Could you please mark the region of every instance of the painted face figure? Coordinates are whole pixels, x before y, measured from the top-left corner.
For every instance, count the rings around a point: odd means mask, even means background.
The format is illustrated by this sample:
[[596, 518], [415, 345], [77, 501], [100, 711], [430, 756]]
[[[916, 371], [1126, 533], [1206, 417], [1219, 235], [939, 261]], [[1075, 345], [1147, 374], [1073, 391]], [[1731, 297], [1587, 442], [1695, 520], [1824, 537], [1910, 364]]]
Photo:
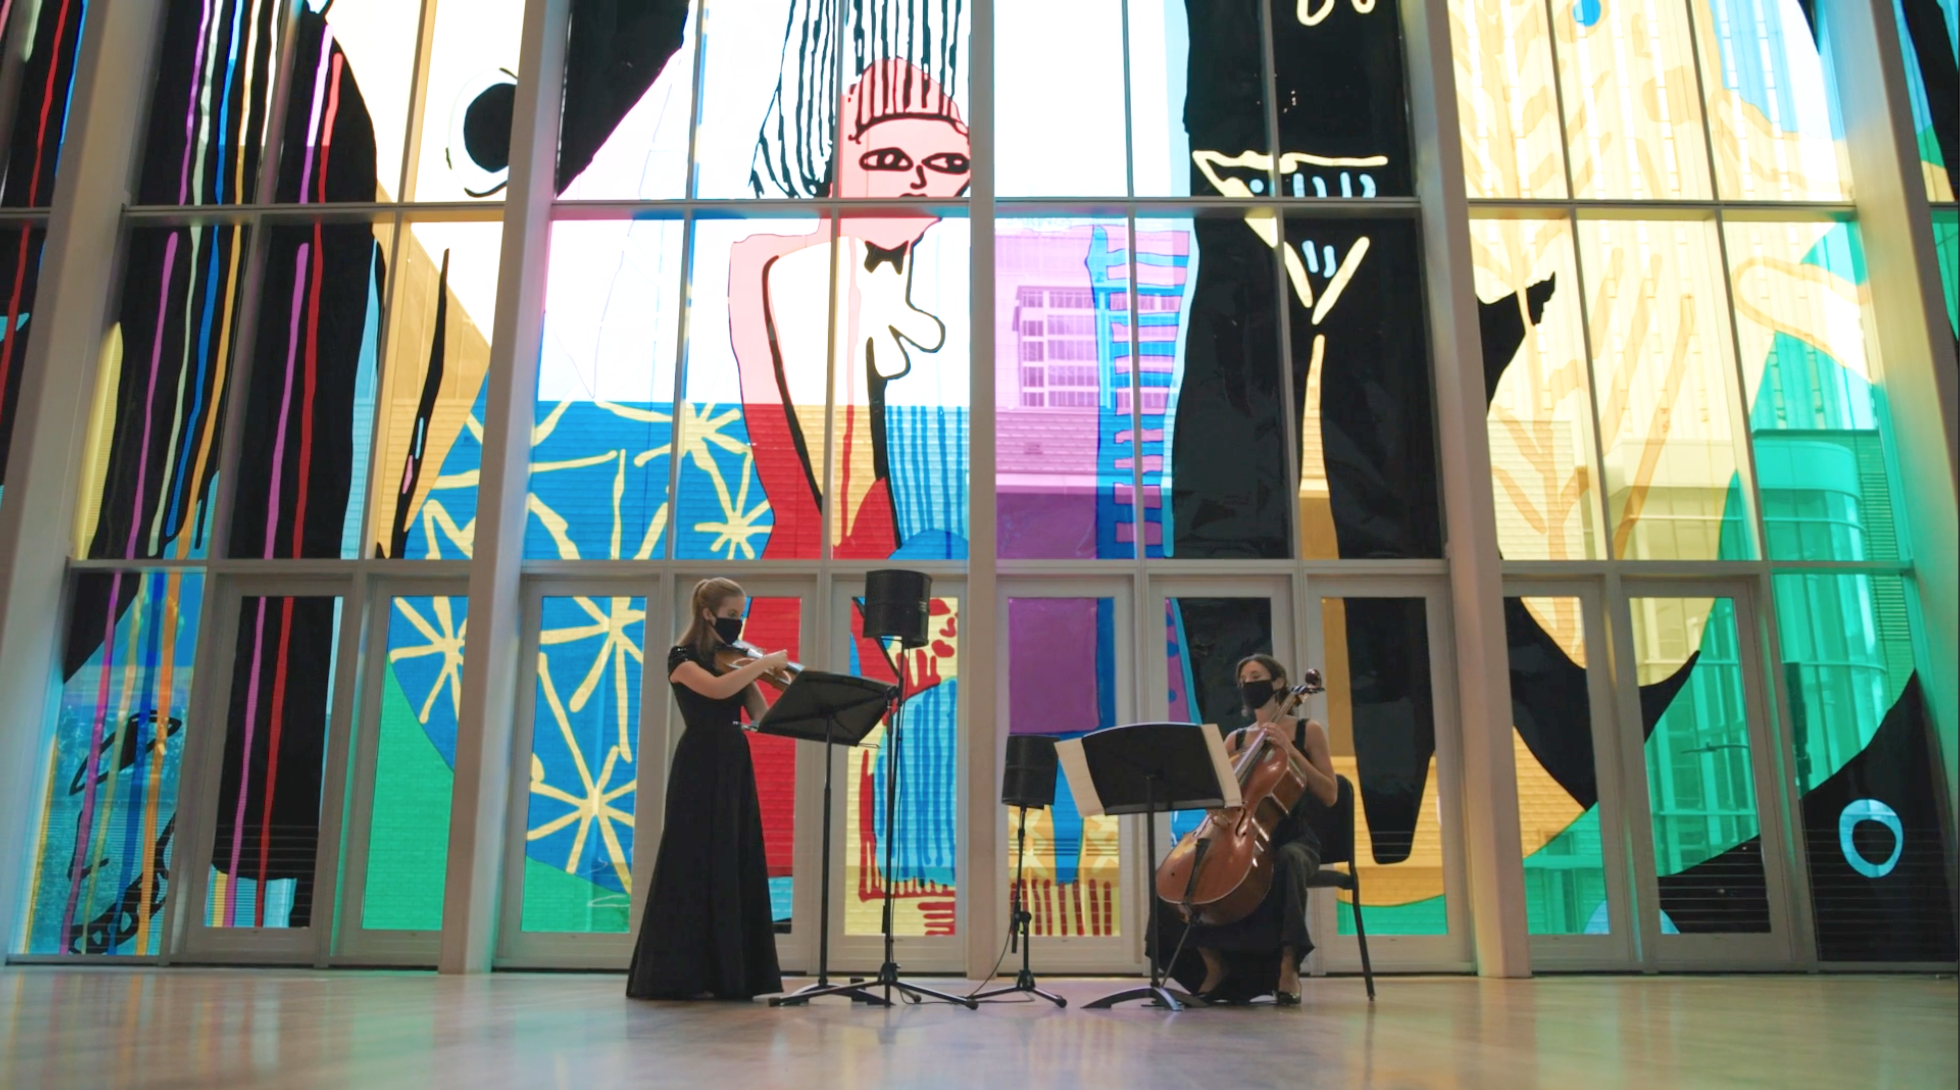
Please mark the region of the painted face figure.
[[[964, 195], [971, 181], [970, 138], [954, 101], [919, 69], [903, 61], [887, 60], [873, 66], [846, 92], [842, 106], [847, 133], [836, 159], [836, 192], [839, 197], [878, 200], [950, 200]], [[938, 217], [922, 214], [847, 218], [841, 230], [888, 250], [915, 242]]]

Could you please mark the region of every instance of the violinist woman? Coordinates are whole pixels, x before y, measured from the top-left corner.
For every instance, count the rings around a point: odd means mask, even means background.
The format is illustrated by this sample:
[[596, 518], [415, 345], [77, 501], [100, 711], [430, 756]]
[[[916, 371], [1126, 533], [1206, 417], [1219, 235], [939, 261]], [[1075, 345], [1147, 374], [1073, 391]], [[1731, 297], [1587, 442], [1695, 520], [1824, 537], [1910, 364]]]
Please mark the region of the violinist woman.
[[669, 679], [685, 725], [669, 770], [664, 824], [651, 887], [629, 973], [626, 995], [639, 999], [747, 999], [782, 990], [767, 877], [762, 822], [750, 750], [740, 722], [743, 709], [758, 719], [767, 707], [754, 682], [788, 665], [785, 652], [733, 659], [732, 666], [717, 667], [717, 653], [739, 641], [748, 598], [739, 583], [719, 578], [700, 581], [692, 592], [692, 624], [668, 656]]
[[[1256, 730], [1304, 767], [1308, 790], [1272, 834], [1273, 882], [1263, 904], [1246, 918], [1223, 926], [1193, 925], [1183, 953], [1171, 970], [1176, 979], [1200, 997], [1215, 1002], [1243, 1002], [1270, 992], [1281, 1006], [1299, 1005], [1299, 967], [1313, 947], [1307, 928], [1308, 882], [1319, 868], [1320, 846], [1314, 825], [1338, 800], [1338, 789], [1325, 730], [1319, 723], [1278, 714], [1289, 685], [1285, 668], [1272, 656], [1257, 654], [1243, 659], [1237, 666], [1238, 689], [1244, 709], [1255, 718], [1246, 738], [1249, 745]], [[1167, 905], [1158, 914], [1171, 924], [1160, 938], [1175, 949], [1182, 923]]]

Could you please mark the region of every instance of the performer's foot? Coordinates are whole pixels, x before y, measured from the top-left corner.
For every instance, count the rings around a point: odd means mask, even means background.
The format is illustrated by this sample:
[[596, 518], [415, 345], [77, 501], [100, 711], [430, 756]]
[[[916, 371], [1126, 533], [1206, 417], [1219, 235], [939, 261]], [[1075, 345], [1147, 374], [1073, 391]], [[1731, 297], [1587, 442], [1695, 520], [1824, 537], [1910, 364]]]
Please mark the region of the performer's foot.
[[1198, 990], [1198, 995], [1204, 999], [1223, 985], [1226, 975], [1226, 968], [1221, 958], [1212, 951], [1201, 948], [1200, 953], [1206, 967], [1206, 975]]

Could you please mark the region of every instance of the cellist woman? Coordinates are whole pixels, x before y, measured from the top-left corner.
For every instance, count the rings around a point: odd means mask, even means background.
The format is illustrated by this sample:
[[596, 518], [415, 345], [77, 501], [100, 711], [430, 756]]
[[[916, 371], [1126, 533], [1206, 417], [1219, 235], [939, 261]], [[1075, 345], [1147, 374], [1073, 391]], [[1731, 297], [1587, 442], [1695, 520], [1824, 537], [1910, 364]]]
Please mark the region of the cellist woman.
[[[1236, 673], [1241, 704], [1254, 720], [1252, 726], [1305, 767], [1307, 791], [1273, 833], [1273, 882], [1263, 904], [1246, 918], [1224, 926], [1193, 925], [1183, 955], [1171, 969], [1178, 982], [1210, 1002], [1243, 1002], [1270, 992], [1280, 1006], [1300, 1004], [1299, 967], [1313, 948], [1307, 924], [1308, 882], [1318, 870], [1321, 846], [1313, 826], [1339, 798], [1326, 732], [1320, 723], [1279, 713], [1289, 686], [1286, 668], [1272, 656], [1256, 654], [1239, 661]], [[1160, 939], [1175, 947], [1182, 924], [1173, 908], [1163, 905], [1158, 917], [1171, 923]]]
[[767, 877], [762, 821], [750, 749], [740, 721], [744, 709], [756, 720], [768, 708], [755, 683], [766, 674], [786, 668], [787, 654], [775, 652], [718, 664], [718, 656], [739, 642], [748, 598], [740, 585], [728, 579], [705, 579], [693, 588], [691, 626], [668, 656], [669, 680], [686, 727], [669, 767], [664, 823], [653, 878], [628, 976], [627, 993], [631, 999], [745, 999], [782, 990]]

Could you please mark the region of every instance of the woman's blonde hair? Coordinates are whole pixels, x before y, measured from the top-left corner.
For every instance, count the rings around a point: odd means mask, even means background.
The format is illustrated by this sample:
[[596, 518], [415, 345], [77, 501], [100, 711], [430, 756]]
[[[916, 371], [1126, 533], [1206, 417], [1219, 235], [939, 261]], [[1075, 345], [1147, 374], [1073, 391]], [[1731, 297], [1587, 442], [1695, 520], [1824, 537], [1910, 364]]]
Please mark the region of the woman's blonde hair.
[[691, 621], [680, 642], [691, 650], [705, 663], [712, 663], [714, 653], [720, 642], [712, 622], [703, 616], [704, 612], [714, 614], [728, 599], [746, 596], [742, 587], [734, 581], [726, 578], [708, 578], [697, 582], [692, 593]]

